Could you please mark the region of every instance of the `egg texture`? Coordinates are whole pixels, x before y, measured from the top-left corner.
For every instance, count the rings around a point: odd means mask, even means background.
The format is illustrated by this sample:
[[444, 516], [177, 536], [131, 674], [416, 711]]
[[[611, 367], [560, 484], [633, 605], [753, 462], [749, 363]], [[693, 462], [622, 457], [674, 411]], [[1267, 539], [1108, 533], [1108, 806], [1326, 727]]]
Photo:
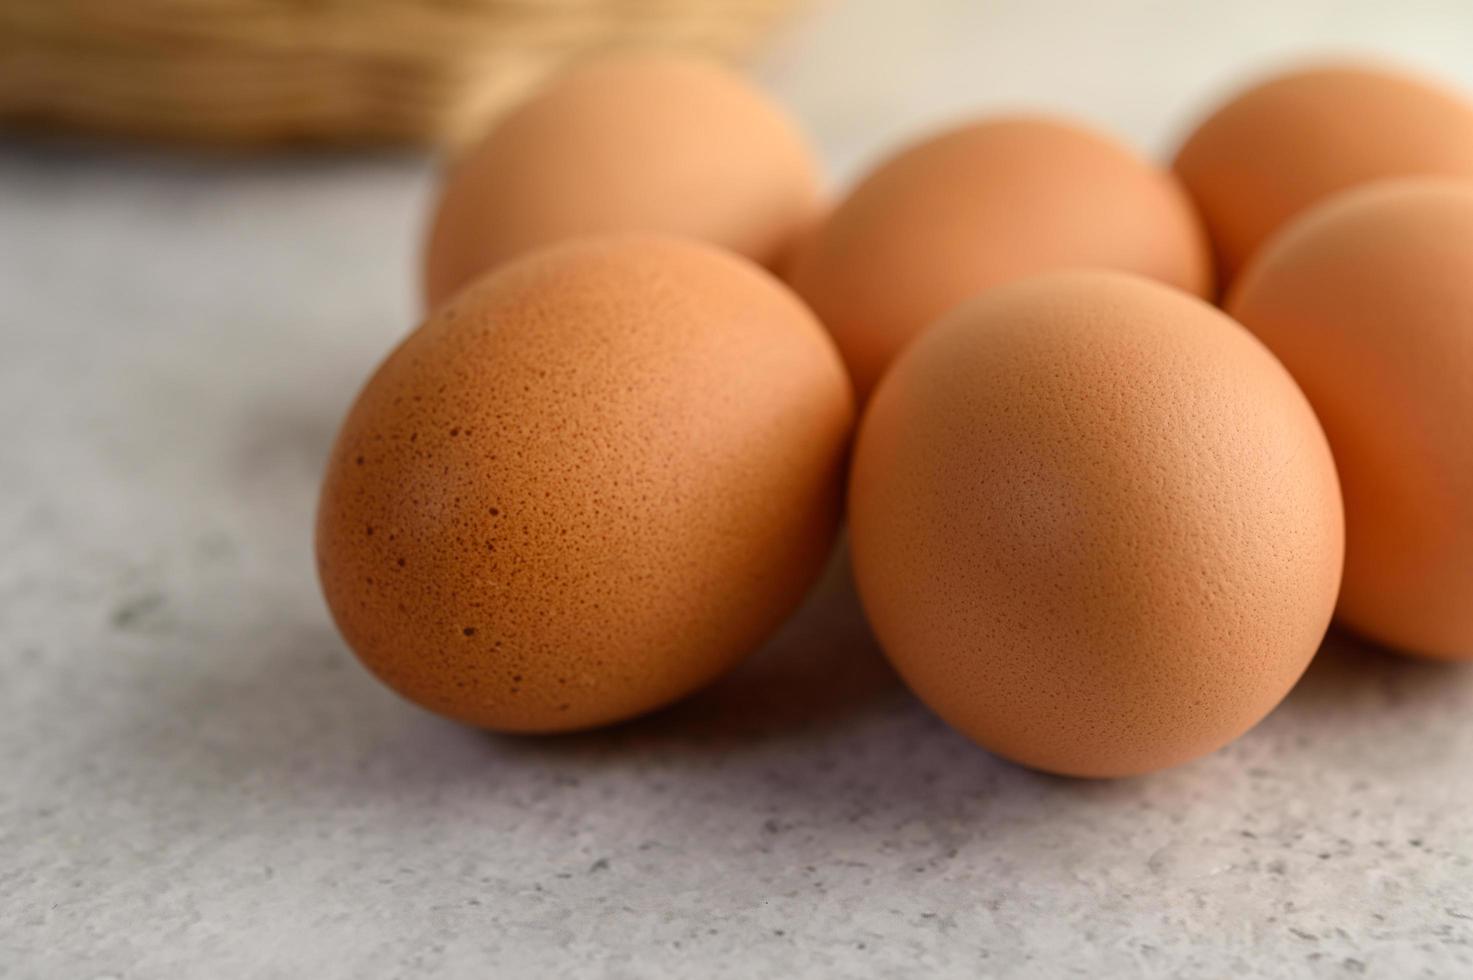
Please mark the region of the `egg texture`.
[[498, 730], [528, 732], [571, 730], [624, 719], [675, 700], [714, 679], [752, 649], [796, 606], [831, 550], [841, 505], [844, 462], [853, 414], [852, 393], [832, 341], [792, 293], [748, 261], [699, 243], [664, 238], [617, 236], [558, 245], [507, 264], [441, 306], [380, 365], [350, 411], [332, 450], [317, 515], [317, 557], [322, 586], [337, 625], [360, 659], [393, 690], [442, 715]]
[[1344, 517], [1327, 442], [1306, 400], [1282, 366], [1247, 331], [1199, 299], [1144, 279], [1114, 272], [1064, 272], [999, 287], [948, 316], [913, 345], [879, 387], [860, 428], [850, 486], [850, 533], [856, 579], [866, 612], [887, 655], [919, 697], [956, 728], [1003, 757], [1052, 773], [1101, 777], [1140, 773], [1181, 763], [1220, 747], [1252, 727], [1284, 697], [1310, 661], [1329, 622], [1341, 571]]
[[726, 247], [770, 267], [778, 260], [793, 233], [811, 220], [818, 205], [819, 171], [804, 138], [782, 109], [740, 77], [713, 63], [670, 55], [608, 56], [573, 69], [508, 115], [446, 174], [426, 247], [424, 295], [432, 308], [477, 275], [529, 249], [580, 235], [631, 232], [665, 233], [693, 237]]
[[1229, 309], [1279, 356], [1301, 385], [1321, 419], [1336, 458], [1345, 497], [1347, 556], [1338, 616], [1351, 627], [1386, 644], [1435, 658], [1473, 660], [1473, 183], [1434, 178], [1406, 178], [1354, 189], [1308, 212], [1268, 243], [1229, 297]]
[[895, 355], [937, 317], [980, 291], [1020, 277], [1070, 266], [1098, 266], [1140, 273], [1205, 296], [1212, 290], [1212, 265], [1205, 237], [1187, 198], [1171, 176], [1109, 138], [1066, 121], [1021, 117], [993, 119], [964, 126], [906, 148], [866, 176], [804, 245], [791, 268], [790, 281], [833, 334], [862, 396], [871, 390]]
[[1197, 202], [1212, 237], [1223, 281], [1228, 282], [1274, 230], [1305, 208], [1337, 192], [1380, 178], [1414, 174], [1473, 176], [1473, 103], [1429, 80], [1375, 66], [1329, 65], [1277, 76], [1236, 95], [1199, 125], [1180, 149], [1173, 167]]

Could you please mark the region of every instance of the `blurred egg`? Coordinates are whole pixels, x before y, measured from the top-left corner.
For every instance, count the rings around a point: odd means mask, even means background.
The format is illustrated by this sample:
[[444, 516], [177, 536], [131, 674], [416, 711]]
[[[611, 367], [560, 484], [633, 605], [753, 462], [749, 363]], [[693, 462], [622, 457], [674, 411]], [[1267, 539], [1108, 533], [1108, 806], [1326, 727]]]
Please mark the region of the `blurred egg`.
[[904, 149], [866, 176], [802, 248], [789, 279], [833, 333], [862, 397], [872, 389], [893, 357], [931, 321], [980, 290], [1024, 276], [1068, 266], [1098, 266], [1138, 272], [1206, 296], [1212, 290], [1211, 261], [1204, 236], [1189, 202], [1172, 177], [1111, 139], [1071, 123], [1038, 118], [1004, 118], [964, 126]]
[[1306, 207], [1338, 191], [1383, 177], [1422, 174], [1473, 176], [1473, 104], [1430, 81], [1380, 67], [1343, 65], [1313, 68], [1278, 76], [1236, 95], [1199, 125], [1180, 150], [1173, 167], [1197, 202], [1214, 243], [1225, 284], [1273, 231]]
[[739, 76], [712, 63], [674, 56], [645, 54], [608, 57], [571, 70], [506, 117], [450, 170], [441, 189], [426, 250], [425, 295], [432, 308], [474, 277], [527, 250], [579, 235], [626, 232], [654, 232], [687, 236], [717, 244], [771, 267], [796, 231], [810, 221], [818, 205], [819, 171], [802, 135], [781, 108]]
[[1319, 415], [1335, 455], [1344, 492], [1346, 515], [1346, 569], [1338, 616], [1351, 627], [1386, 644], [1436, 658], [1473, 660], [1473, 184], [1441, 178], [1404, 178], [1356, 188], [1309, 211], [1272, 239], [1244, 272], [1229, 301], [1229, 309], [1276, 353], [1300, 384]]
[[1246, 330], [1195, 297], [1132, 275], [1093, 271], [1048, 274], [998, 288], [945, 317], [906, 352], [881, 384], [862, 422], [850, 484], [850, 533], [856, 579], [866, 612], [887, 655], [920, 698], [960, 731], [1002, 756], [1041, 770], [1079, 776], [1116, 776], [1158, 770], [1213, 751], [1250, 729], [1286, 695], [1311, 659], [1330, 619], [1341, 571], [1343, 520], [1333, 461], [1310, 406], [1285, 370]]
[[836, 532], [854, 400], [840, 361], [823, 328], [787, 289], [744, 259], [686, 240], [621, 236], [564, 243], [509, 263], [444, 304], [382, 363], [353, 406], [332, 449], [318, 512], [317, 557], [324, 593], [342, 634], [364, 663], [396, 692], [442, 715], [494, 729], [532, 733], [578, 729], [628, 718], [675, 700], [714, 679], [760, 643], [795, 607], [826, 559]]

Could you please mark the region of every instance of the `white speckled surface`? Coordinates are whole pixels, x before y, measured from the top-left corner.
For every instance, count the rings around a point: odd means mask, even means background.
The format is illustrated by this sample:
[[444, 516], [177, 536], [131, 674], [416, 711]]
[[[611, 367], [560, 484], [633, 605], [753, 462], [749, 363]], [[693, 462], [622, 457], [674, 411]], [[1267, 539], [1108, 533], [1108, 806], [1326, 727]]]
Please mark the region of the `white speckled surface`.
[[[1336, 638], [1283, 707], [1235, 747], [1177, 771], [1112, 785], [1047, 779], [994, 761], [942, 727], [900, 689], [866, 637], [841, 565], [770, 649], [727, 683], [677, 709], [608, 733], [539, 741], [491, 737], [444, 723], [396, 700], [356, 666], [331, 628], [312, 577], [309, 531], [316, 481], [332, 431], [361, 377], [413, 320], [412, 265], [430, 170], [405, 159], [225, 162], [8, 144], [0, 160], [0, 976], [57, 978], [523, 976], [623, 977], [964, 976], [1473, 976], [1473, 670], [1414, 664]], [[1158, 152], [1222, 82], [1271, 57], [1310, 47], [1351, 45], [1406, 57], [1473, 86], [1473, 8], [1463, 3], [1067, 3], [847, 0], [781, 42], [760, 69], [811, 124], [840, 175], [899, 134], [974, 106], [1033, 104], [1080, 112]]]

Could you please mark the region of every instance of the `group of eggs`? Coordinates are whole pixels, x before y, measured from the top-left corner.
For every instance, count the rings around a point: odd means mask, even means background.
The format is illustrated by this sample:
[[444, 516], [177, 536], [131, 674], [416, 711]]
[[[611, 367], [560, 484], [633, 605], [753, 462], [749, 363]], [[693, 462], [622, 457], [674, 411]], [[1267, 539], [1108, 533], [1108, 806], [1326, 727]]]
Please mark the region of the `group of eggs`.
[[1145, 773], [1213, 751], [1259, 722], [1301, 677], [1332, 617], [1388, 646], [1438, 659], [1473, 659], [1473, 106], [1427, 82], [1375, 67], [1327, 67], [1284, 75], [1241, 93], [1200, 124], [1165, 171], [1109, 138], [1067, 121], [1036, 117], [987, 118], [911, 145], [877, 166], [832, 208], [823, 207], [816, 164], [792, 121], [741, 78], [703, 62], [642, 54], [595, 61], [571, 70], [510, 114], [447, 174], [426, 252], [427, 319], [380, 366], [351, 409], [332, 452], [317, 517], [317, 561], [327, 601], [345, 638], [372, 672], [404, 696], [453, 719], [508, 732], [563, 732], [624, 720], [687, 695], [730, 669], [790, 615], [823, 567], [846, 515], [858, 592], [880, 644], [909, 686], [942, 717], [991, 751], [1041, 770], [1092, 777]]

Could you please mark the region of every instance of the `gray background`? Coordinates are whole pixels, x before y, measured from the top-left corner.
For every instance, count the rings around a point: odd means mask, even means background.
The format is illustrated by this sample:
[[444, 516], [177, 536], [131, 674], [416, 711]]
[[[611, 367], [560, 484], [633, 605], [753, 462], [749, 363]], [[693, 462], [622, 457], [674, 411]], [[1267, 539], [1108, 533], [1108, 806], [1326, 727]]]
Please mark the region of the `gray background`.
[[[840, 560], [801, 614], [752, 662], [717, 688], [666, 713], [604, 733], [533, 741], [489, 736], [441, 721], [399, 701], [357, 667], [330, 625], [311, 571], [310, 528], [317, 479], [336, 424], [365, 373], [414, 320], [416, 252], [433, 168], [407, 157], [224, 161], [3, 142], [0, 153], [0, 974], [7, 977], [792, 976], [1473, 976], [1473, 670], [1410, 663], [1333, 636], [1300, 687], [1261, 727], [1225, 751], [1170, 773], [1111, 784], [1048, 779], [998, 762], [943, 727], [899, 687], [867, 637]], [[1075, 112], [1164, 155], [1199, 109], [1246, 72], [1300, 51], [1379, 50], [1473, 86], [1473, 7], [1467, 4], [930, 2], [853, 0], [824, 9], [779, 39], [755, 70], [807, 122], [840, 178], [899, 136], [977, 108], [1035, 106]]]

